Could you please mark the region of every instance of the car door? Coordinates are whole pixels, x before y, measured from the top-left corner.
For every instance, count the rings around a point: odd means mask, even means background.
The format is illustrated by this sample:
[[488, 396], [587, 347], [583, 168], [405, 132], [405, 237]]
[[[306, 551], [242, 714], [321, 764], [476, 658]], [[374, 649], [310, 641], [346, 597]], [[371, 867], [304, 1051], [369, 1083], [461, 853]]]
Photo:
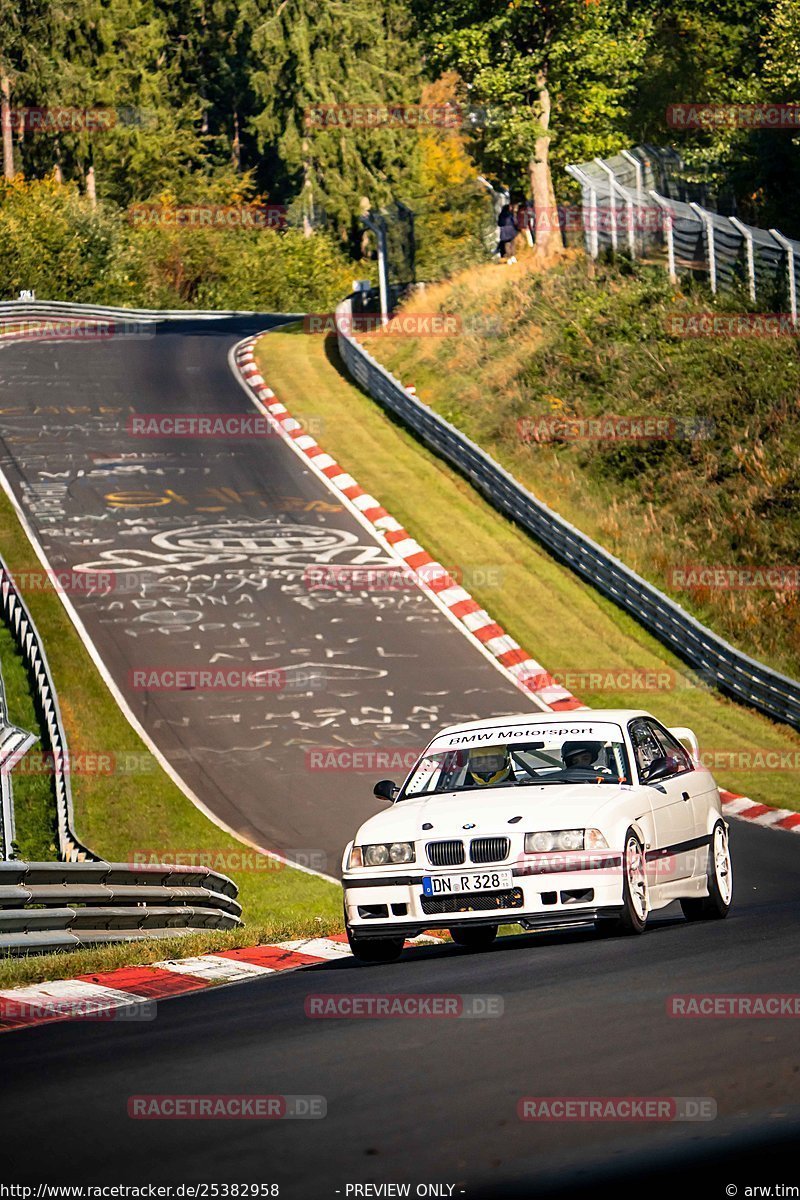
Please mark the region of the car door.
[[695, 851], [692, 845], [695, 838], [695, 817], [691, 789], [686, 782], [692, 771], [691, 759], [682, 746], [672, 747], [661, 735], [666, 732], [654, 721], [648, 718], [636, 718], [628, 724], [639, 781], [649, 788], [655, 831], [655, 843], [647, 854], [648, 880], [651, 886], [689, 877], [695, 873]]
[[716, 786], [712, 775], [704, 766], [695, 762], [687, 749], [673, 733], [655, 722], [657, 736], [666, 753], [674, 757], [676, 761], [682, 760], [684, 764], [679, 774], [683, 791], [689, 793], [693, 816], [694, 833], [693, 838], [698, 844], [694, 850], [695, 868], [701, 874], [706, 869], [708, 849], [709, 808], [713, 798], [717, 796]]

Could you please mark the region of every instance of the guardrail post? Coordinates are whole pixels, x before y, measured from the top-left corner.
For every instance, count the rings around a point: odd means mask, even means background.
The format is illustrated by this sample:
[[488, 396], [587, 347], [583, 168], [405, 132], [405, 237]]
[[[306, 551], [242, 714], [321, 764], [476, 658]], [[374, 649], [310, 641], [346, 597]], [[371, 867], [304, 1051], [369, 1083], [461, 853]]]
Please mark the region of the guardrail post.
[[798, 320], [796, 278], [794, 252], [791, 242], [776, 229], [770, 229], [769, 233], [782, 248], [786, 254], [787, 260], [787, 269], [789, 288], [790, 307], [793, 325], [797, 326]]
[[752, 302], [756, 303], [756, 282], [753, 237], [749, 229], [735, 217], [731, 216], [728, 220], [743, 238], [745, 245], [749, 296]]
[[669, 277], [673, 283], [677, 283], [677, 277], [674, 246], [673, 221], [672, 210], [667, 201], [653, 189], [648, 193], [660, 209], [662, 214], [662, 220], [667, 248], [667, 266]]
[[716, 258], [713, 223], [712, 216], [697, 203], [693, 202], [689, 205], [698, 216], [703, 227], [706, 246], [709, 277], [712, 294], [716, 294], [717, 290]]

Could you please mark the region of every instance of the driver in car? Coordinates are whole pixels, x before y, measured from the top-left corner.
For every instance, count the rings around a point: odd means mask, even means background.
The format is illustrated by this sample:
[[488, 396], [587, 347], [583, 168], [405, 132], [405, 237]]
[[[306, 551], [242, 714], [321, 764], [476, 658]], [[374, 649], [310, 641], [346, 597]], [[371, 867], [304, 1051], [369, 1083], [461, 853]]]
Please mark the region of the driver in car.
[[495, 747], [482, 747], [471, 750], [467, 770], [467, 780], [471, 782], [473, 786], [482, 787], [492, 786], [513, 778], [513, 773], [510, 755], [507, 748], [502, 746]]
[[600, 767], [595, 767], [595, 761], [602, 747], [600, 742], [565, 742], [561, 750], [561, 757], [567, 769], [577, 768], [605, 770], [605, 763]]

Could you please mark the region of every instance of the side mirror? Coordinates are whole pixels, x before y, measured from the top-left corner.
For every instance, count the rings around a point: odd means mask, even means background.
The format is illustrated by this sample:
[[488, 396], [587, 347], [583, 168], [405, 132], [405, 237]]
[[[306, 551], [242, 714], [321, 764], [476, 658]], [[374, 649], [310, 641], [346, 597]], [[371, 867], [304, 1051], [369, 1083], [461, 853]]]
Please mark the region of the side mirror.
[[672, 760], [666, 757], [662, 756], [653, 759], [648, 766], [642, 773], [642, 778], [643, 782], [650, 784], [668, 776], [671, 772], [672, 764]]
[[684, 727], [675, 727], [668, 729], [670, 733], [685, 745], [688, 744], [692, 758], [696, 760], [699, 759], [699, 743], [696, 735], [691, 729]]
[[395, 798], [399, 791], [398, 787], [392, 780], [381, 780], [373, 787], [373, 795], [378, 798], [383, 799], [393, 804]]

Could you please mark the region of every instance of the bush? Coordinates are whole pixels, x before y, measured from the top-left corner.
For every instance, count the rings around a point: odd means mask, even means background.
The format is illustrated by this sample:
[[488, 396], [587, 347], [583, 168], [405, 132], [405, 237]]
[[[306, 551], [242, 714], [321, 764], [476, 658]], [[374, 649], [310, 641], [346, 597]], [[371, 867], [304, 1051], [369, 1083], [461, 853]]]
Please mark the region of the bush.
[[362, 265], [350, 263], [331, 236], [323, 231], [306, 238], [300, 230], [250, 229], [151, 223], [132, 224], [123, 211], [105, 203], [94, 208], [73, 184], [59, 185], [52, 179], [30, 182], [19, 179], [0, 185], [0, 295], [14, 299], [21, 289], [35, 289], [38, 298], [142, 307], [247, 309], [277, 311], [326, 311], [349, 290], [353, 275], [365, 273]]

